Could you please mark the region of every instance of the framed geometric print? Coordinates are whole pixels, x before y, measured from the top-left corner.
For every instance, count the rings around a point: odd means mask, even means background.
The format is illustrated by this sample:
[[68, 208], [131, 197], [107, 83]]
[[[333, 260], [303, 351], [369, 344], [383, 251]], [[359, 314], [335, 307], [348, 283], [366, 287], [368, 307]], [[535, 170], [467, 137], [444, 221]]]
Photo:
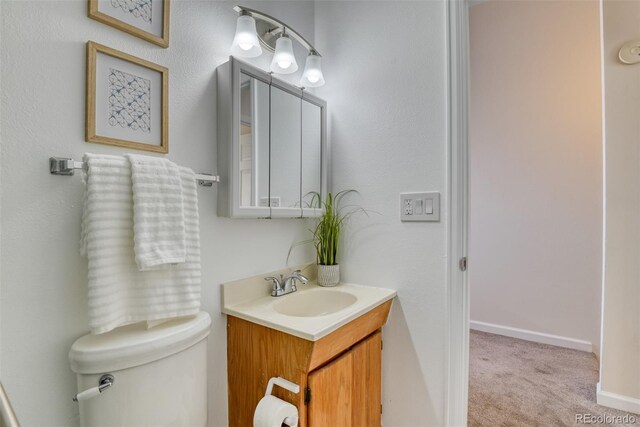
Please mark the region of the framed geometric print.
[[87, 142], [101, 143], [134, 149], [163, 153], [168, 153], [168, 69], [161, 66], [94, 42], [88, 41], [87, 46], [86, 133]]
[[88, 17], [128, 33], [165, 48], [169, 47], [169, 33], [170, 11], [169, 0], [89, 0]]

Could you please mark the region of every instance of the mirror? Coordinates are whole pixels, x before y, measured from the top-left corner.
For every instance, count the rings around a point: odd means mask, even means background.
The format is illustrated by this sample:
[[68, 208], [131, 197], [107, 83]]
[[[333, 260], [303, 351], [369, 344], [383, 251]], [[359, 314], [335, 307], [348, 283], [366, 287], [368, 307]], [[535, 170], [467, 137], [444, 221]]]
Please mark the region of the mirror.
[[232, 58], [229, 62], [220, 66], [216, 72], [218, 107], [218, 170], [221, 180], [218, 186], [218, 215], [234, 218], [294, 218], [320, 216], [319, 201], [326, 191], [326, 103], [305, 90], [274, 78], [269, 74], [253, 66]]
[[[303, 216], [312, 216], [313, 209], [320, 209], [321, 196], [323, 198], [322, 177], [322, 144], [323, 140], [322, 135], [322, 108], [318, 105], [314, 104], [303, 98], [301, 111], [302, 135], [302, 153], [301, 190], [302, 198]], [[308, 214], [304, 214], [308, 209], [312, 209]]]
[[289, 208], [300, 209], [301, 135], [301, 98], [271, 84], [271, 116], [270, 183], [270, 204], [272, 216], [287, 216], [296, 215], [301, 216], [301, 212], [287, 212], [281, 208]]
[[240, 90], [239, 159], [239, 198], [241, 207], [269, 206], [269, 85], [264, 82], [241, 73]]

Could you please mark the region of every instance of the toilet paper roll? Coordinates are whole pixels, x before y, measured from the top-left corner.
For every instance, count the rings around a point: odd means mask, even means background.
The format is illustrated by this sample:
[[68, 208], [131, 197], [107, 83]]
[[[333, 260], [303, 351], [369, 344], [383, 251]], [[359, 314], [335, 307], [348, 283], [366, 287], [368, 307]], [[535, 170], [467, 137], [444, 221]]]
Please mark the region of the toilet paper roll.
[[284, 424], [291, 427], [297, 427], [298, 421], [298, 411], [296, 407], [290, 403], [271, 395], [265, 395], [259, 402], [254, 413], [254, 427], [280, 427]]

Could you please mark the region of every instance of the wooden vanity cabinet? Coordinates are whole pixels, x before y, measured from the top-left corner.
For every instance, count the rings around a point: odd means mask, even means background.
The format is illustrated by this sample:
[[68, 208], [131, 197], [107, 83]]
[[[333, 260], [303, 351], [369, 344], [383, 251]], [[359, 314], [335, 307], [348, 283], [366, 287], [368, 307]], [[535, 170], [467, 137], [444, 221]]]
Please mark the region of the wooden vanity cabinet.
[[268, 381], [271, 377], [280, 376], [300, 385], [301, 393], [295, 394], [278, 387], [274, 387], [274, 394], [298, 407], [300, 427], [326, 427], [330, 426], [351, 427], [377, 427], [381, 425], [381, 378], [382, 348], [381, 329], [388, 317], [391, 301], [387, 301], [317, 341], [310, 341], [232, 316], [228, 316], [228, 340], [227, 344], [229, 415], [229, 426], [249, 427], [253, 426], [253, 415], [256, 405], [264, 395]]

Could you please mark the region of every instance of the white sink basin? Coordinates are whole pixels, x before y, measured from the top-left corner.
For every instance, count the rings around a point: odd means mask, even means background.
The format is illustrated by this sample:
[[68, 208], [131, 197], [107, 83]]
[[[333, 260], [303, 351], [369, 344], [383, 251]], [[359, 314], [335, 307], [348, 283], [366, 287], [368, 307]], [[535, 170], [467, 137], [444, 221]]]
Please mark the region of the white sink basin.
[[282, 300], [275, 303], [273, 307], [276, 312], [284, 315], [298, 317], [314, 317], [323, 316], [335, 313], [348, 307], [356, 303], [358, 299], [354, 294], [335, 290], [321, 289], [315, 289], [312, 291], [285, 295]]

